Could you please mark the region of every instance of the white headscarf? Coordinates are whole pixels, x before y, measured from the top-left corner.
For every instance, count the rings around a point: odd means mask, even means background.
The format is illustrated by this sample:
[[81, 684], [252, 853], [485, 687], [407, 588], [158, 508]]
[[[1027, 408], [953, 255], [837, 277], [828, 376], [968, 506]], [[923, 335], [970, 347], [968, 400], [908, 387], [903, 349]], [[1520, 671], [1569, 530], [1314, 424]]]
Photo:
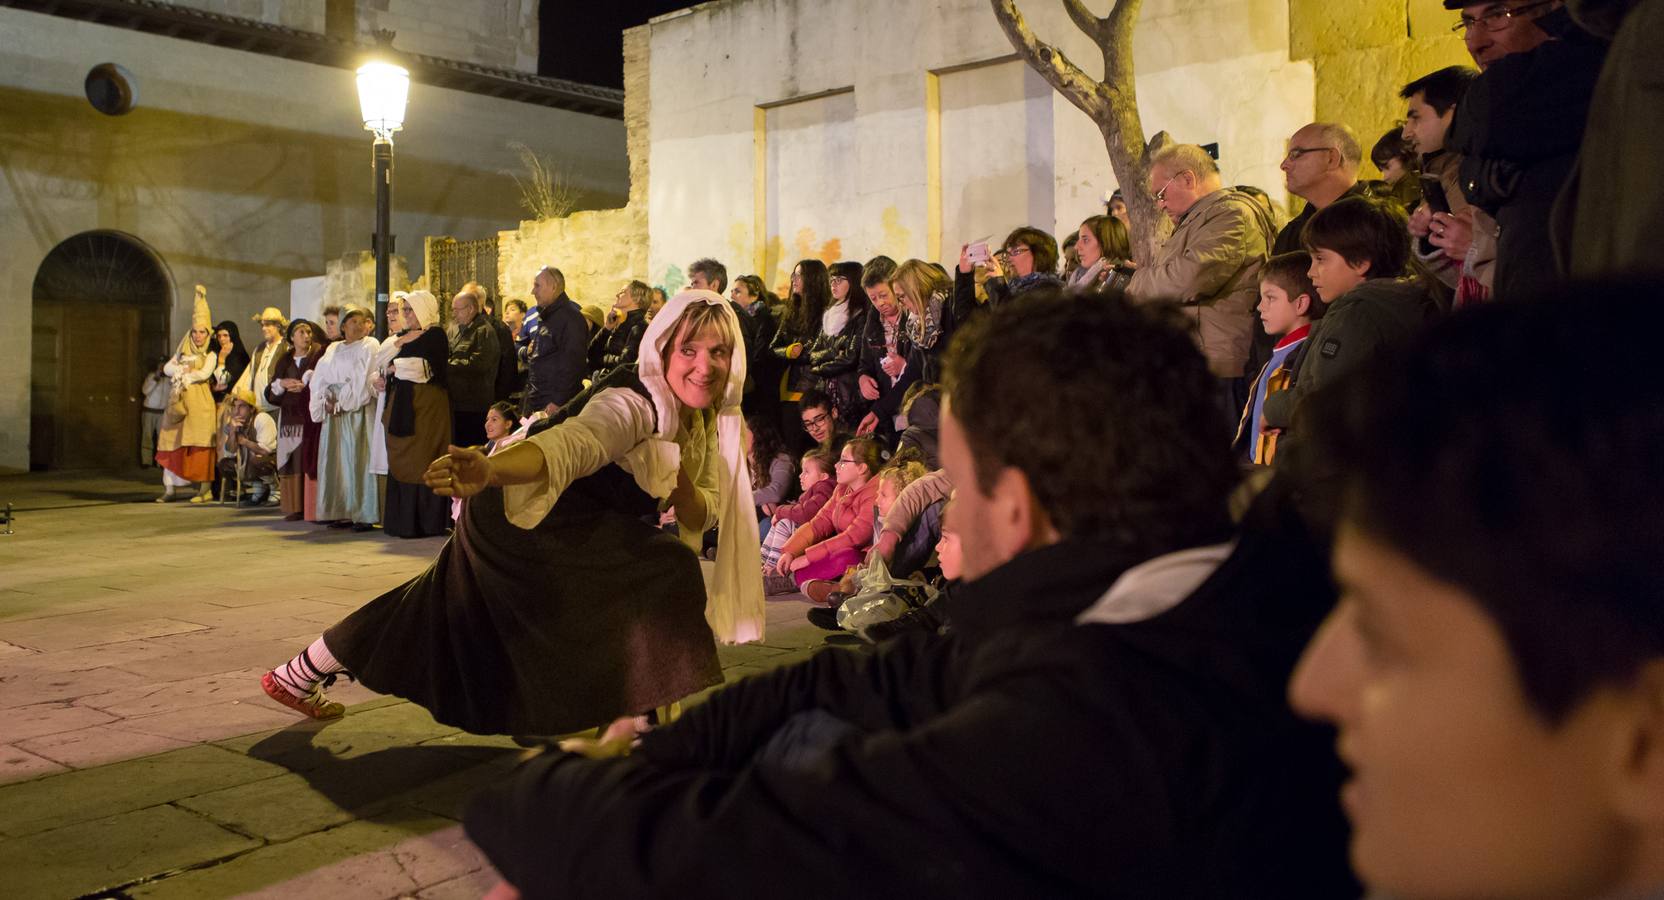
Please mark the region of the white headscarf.
[[402, 299], [409, 305], [417, 321], [417, 327], [424, 329], [434, 326], [438, 323], [439, 315], [439, 308], [438, 301], [432, 293], [424, 290], [410, 292], [394, 292], [394, 300]]
[[[711, 291], [688, 290], [678, 293], [655, 316], [642, 337], [638, 357], [638, 376], [651, 395], [657, 416], [657, 439], [639, 446], [642, 456], [652, 453], [660, 458], [653, 461], [631, 454], [639, 482], [645, 470], [672, 464], [668, 474], [673, 480], [680, 451], [673, 442], [679, 427], [681, 405], [665, 378], [662, 357], [667, 342], [686, 308], [697, 302], [721, 308], [736, 343], [731, 352], [729, 376], [716, 415], [720, 462], [717, 499], [718, 547], [713, 576], [707, 586], [706, 619], [720, 642], [745, 643], [763, 638], [765, 611], [757, 521], [753, 513], [751, 480], [744, 450], [744, 420], [740, 407], [746, 376], [746, 351], [738, 318], [728, 300]], [[697, 549], [702, 535], [684, 533], [683, 537]], [[668, 459], [666, 451], [673, 451], [677, 459]]]

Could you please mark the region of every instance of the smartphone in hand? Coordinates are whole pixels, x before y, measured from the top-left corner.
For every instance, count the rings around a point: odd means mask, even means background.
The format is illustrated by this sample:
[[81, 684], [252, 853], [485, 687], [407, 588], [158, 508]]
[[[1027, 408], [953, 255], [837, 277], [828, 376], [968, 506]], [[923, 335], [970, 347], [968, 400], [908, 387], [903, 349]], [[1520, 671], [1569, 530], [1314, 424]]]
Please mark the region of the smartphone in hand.
[[967, 252], [967, 258], [974, 264], [987, 265], [991, 258], [991, 249], [988, 241], [984, 239], [970, 243]]

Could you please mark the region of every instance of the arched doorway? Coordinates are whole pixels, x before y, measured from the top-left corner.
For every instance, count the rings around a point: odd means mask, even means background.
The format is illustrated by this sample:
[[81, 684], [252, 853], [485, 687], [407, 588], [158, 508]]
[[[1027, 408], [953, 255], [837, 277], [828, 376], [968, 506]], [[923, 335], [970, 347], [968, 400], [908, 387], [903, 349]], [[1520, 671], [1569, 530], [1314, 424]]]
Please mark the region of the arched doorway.
[[142, 401], [140, 389], [147, 361], [167, 353], [168, 320], [173, 289], [165, 264], [151, 248], [132, 236], [112, 231], [91, 231], [75, 235], [56, 245], [39, 266], [33, 287], [30, 468], [133, 468], [138, 462]]

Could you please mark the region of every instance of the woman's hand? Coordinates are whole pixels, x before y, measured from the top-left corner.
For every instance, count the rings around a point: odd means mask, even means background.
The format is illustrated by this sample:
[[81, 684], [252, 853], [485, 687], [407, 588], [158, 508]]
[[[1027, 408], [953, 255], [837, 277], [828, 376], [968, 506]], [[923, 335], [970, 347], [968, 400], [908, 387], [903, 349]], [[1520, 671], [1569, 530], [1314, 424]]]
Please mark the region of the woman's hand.
[[880, 366], [887, 375], [893, 379], [898, 378], [905, 368], [906, 359], [891, 349], [881, 362]]
[[859, 379], [860, 393], [863, 398], [869, 401], [874, 401], [878, 399], [880, 395], [880, 390], [878, 384], [870, 375], [861, 375]]
[[968, 250], [970, 245], [968, 243], [962, 245], [957, 267], [959, 272], [964, 273], [969, 273], [973, 271], [974, 265], [969, 255]]
[[448, 497], [466, 497], [473, 496], [489, 486], [491, 466], [489, 460], [478, 449], [449, 446], [447, 454], [436, 459], [423, 474], [423, 482], [438, 495]]
[[775, 575], [786, 576], [793, 570], [792, 565], [794, 558], [792, 554], [783, 552], [778, 559], [775, 569]]
[[789, 568], [790, 572], [797, 572], [807, 568], [812, 563], [805, 557], [793, 559]]
[[1432, 233], [1429, 237], [1430, 243], [1443, 249], [1448, 257], [1459, 262], [1465, 259], [1473, 239], [1471, 207], [1459, 214], [1437, 213], [1432, 216]]
[[385, 376], [378, 370], [371, 377], [371, 383], [374, 389], [378, 393], [385, 393], [387, 385]]
[[874, 412], [869, 412], [863, 418], [855, 431], [858, 436], [870, 435], [874, 431], [878, 423], [878, 415]]

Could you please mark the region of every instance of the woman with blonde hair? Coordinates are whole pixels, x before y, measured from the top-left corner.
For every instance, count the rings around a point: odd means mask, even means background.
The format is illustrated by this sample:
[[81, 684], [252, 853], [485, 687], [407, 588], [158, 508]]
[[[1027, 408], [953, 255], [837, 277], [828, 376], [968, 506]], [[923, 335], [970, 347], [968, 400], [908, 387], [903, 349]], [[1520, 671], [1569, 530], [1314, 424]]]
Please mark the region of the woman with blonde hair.
[[163, 371], [171, 380], [169, 399], [158, 434], [156, 460], [163, 469], [164, 492], [156, 502], [171, 502], [177, 498], [176, 488], [202, 485], [192, 502], [207, 502], [215, 475], [216, 452], [213, 445], [218, 418], [209, 382], [218, 356], [209, 348], [213, 325], [204, 285], [196, 285], [191, 330], [181, 340], [174, 355], [164, 364]]
[[[738, 319], [729, 302], [709, 291], [685, 291], [670, 301], [645, 334], [639, 364], [620, 368], [573, 399], [531, 436], [491, 456], [457, 446], [429, 467], [424, 481], [441, 495], [467, 498], [454, 535], [424, 574], [362, 607], [261, 681], [265, 692], [280, 703], [314, 718], [339, 717], [343, 707], [326, 699], [320, 688], [345, 669], [373, 690], [404, 697], [427, 708], [438, 721], [479, 734], [564, 735], [662, 707], [722, 680], [715, 642], [742, 643], [762, 638], [764, 614], [757, 535], [739, 404], [745, 374]], [[696, 549], [710, 526], [719, 525], [719, 546], [708, 594]], [[686, 527], [675, 537], [642, 521], [670, 507]]]
[[903, 311], [903, 330], [908, 340], [911, 356], [918, 366], [921, 380], [930, 383], [938, 382], [940, 371], [940, 356], [945, 351], [952, 334], [975, 307], [956, 300], [953, 294], [953, 284], [940, 268], [917, 259], [909, 259], [898, 267], [890, 281], [893, 294]]

